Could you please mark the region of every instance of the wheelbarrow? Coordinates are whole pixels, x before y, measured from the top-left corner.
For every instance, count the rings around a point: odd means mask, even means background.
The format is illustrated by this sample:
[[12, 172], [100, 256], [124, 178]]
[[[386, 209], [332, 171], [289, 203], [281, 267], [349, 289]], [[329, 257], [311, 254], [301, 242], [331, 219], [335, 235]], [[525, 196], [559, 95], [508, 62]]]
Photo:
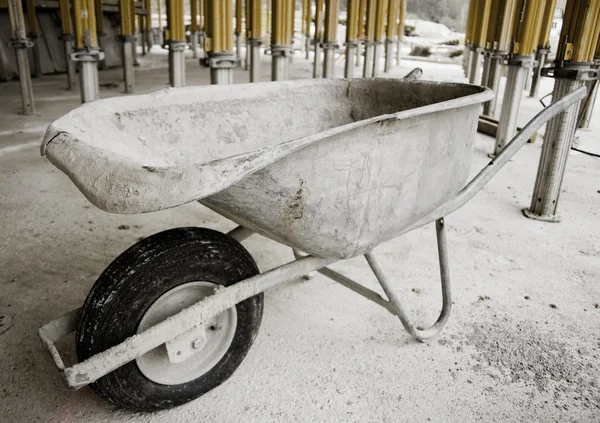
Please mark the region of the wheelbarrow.
[[[39, 328], [39, 335], [69, 388], [77, 389], [89, 384], [102, 397], [117, 405], [140, 411], [170, 408], [197, 398], [227, 380], [240, 365], [257, 334], [263, 311], [263, 291], [317, 271], [388, 310], [416, 340], [424, 341], [438, 334], [449, 318], [452, 305], [444, 218], [470, 200], [545, 122], [586, 96], [584, 87], [564, 97], [542, 111], [468, 184], [474, 139], [481, 104], [494, 96], [488, 88], [463, 84], [381, 79], [347, 80], [309, 80], [289, 82], [169, 89], [146, 95], [113, 98], [85, 104], [52, 123], [45, 134], [41, 153], [62, 170], [95, 206], [112, 213], [146, 213], [197, 201], [240, 225], [226, 235], [206, 228], [187, 227], [168, 230], [141, 240], [116, 258], [97, 280], [82, 306]], [[435, 221], [443, 302], [438, 320], [429, 329], [415, 327], [373, 251], [378, 244]], [[255, 232], [292, 248], [297, 259], [261, 274], [242, 241]], [[326, 266], [363, 254], [387, 298]], [[66, 368], [54, 342], [74, 331], [78, 363]]]

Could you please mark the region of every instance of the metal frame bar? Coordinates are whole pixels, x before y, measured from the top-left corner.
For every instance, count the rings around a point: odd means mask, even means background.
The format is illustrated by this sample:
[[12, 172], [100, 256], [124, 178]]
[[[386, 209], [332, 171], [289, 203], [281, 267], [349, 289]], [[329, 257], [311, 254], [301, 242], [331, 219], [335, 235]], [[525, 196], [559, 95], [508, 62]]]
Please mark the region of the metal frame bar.
[[202, 300], [137, 335], [128, 338], [123, 342], [72, 366], [66, 368], [54, 344], [59, 339], [75, 331], [79, 310], [74, 310], [38, 329], [38, 335], [44, 347], [48, 350], [68, 387], [72, 389], [78, 389], [91, 383], [157, 347], [178, 337], [194, 327], [202, 325], [215, 316], [240, 302], [278, 285], [291, 281], [330, 264], [337, 260], [307, 256], [250, 278], [218, 291], [213, 295]]
[[[436, 226], [443, 303], [441, 313], [433, 326], [423, 330], [414, 326], [373, 253], [367, 253], [365, 257], [387, 296], [389, 302], [375, 292], [326, 267], [339, 260], [332, 258], [302, 257], [295, 251], [296, 260], [223, 289], [139, 334], [132, 336], [121, 343], [70, 367], [66, 367], [54, 344], [59, 339], [73, 332], [76, 328], [80, 309], [74, 310], [40, 328], [37, 333], [44, 347], [48, 350], [67, 385], [74, 390], [91, 383], [158, 346], [175, 339], [196, 326], [202, 325], [208, 320], [238, 303], [276, 286], [317, 271], [379, 305], [398, 317], [406, 330], [417, 340], [424, 341], [438, 334], [448, 320], [451, 310], [451, 297], [447, 247], [443, 217], [458, 209], [472, 198], [529, 139], [544, 123], [586, 96], [586, 88], [582, 87], [556, 101], [534, 117], [488, 166], [473, 179], [452, 199], [405, 229], [402, 234], [435, 220]], [[229, 236], [241, 241], [253, 234], [251, 230], [241, 226], [229, 232]]]

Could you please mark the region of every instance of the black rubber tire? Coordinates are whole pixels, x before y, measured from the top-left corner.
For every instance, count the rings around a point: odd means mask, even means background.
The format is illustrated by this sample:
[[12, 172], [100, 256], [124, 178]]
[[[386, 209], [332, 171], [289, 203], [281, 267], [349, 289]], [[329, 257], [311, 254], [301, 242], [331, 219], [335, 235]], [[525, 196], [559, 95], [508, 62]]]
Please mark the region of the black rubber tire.
[[[83, 306], [77, 330], [76, 343], [78, 360], [82, 361], [117, 344], [134, 335], [143, 316], [150, 306], [162, 295], [176, 286], [193, 281], [205, 281], [227, 286], [256, 275], [259, 271], [252, 257], [240, 243], [225, 234], [208, 229], [191, 227], [168, 230], [145, 238], [124, 252], [109, 265], [93, 286]], [[113, 404], [137, 411], [151, 411], [170, 408], [186, 403], [208, 392], [228, 379], [242, 362], [257, 335], [263, 313], [263, 293], [237, 304], [237, 327], [232, 343], [225, 355], [209, 372], [194, 380], [178, 385], [164, 385], [153, 382], [142, 374], [134, 360], [91, 384], [93, 390], [100, 396]]]

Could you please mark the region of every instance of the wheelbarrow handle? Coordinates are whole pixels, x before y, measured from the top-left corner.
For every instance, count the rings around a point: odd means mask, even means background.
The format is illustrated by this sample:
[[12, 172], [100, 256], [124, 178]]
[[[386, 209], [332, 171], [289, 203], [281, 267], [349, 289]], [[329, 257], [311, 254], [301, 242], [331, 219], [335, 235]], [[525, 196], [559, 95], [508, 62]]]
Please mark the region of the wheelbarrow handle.
[[587, 88], [583, 86], [559, 99], [541, 111], [532, 119], [528, 123], [489, 163], [486, 167], [479, 172], [456, 196], [436, 209], [426, 215], [413, 224], [401, 232], [405, 233], [446, 216], [463, 206], [481, 190], [499, 171], [528, 141], [541, 127], [554, 117], [561, 113], [587, 96]]

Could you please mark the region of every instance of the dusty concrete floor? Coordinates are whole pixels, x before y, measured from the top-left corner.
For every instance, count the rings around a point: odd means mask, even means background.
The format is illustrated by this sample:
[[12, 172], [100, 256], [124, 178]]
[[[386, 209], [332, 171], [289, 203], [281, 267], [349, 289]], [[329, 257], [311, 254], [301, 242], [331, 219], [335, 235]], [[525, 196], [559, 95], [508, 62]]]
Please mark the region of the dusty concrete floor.
[[[137, 414], [107, 406], [88, 387], [74, 393], [67, 390], [36, 337], [37, 327], [81, 304], [95, 279], [118, 254], [140, 238], [171, 227], [197, 225], [227, 231], [233, 224], [196, 203], [149, 215], [129, 216], [111, 215], [93, 208], [62, 173], [40, 157], [37, 148], [46, 125], [53, 119], [79, 104], [78, 94], [65, 92], [63, 76], [51, 76], [34, 81], [38, 112], [32, 117], [16, 115], [20, 103], [17, 83], [1, 84], [0, 125], [0, 311], [13, 316], [13, 327], [0, 335], [0, 422], [110, 422], [209, 421], [224, 422], [353, 421], [357, 422], [442, 421], [598, 421], [600, 408], [600, 164], [598, 159], [575, 153], [570, 157], [560, 201], [561, 224], [550, 224], [524, 219], [520, 210], [529, 204], [542, 142], [528, 145], [474, 200], [447, 219], [451, 269], [454, 286], [454, 313], [442, 336], [428, 345], [411, 341], [396, 319], [381, 309], [321, 276], [308, 281], [297, 281], [267, 292], [262, 328], [246, 360], [229, 381], [198, 400], [174, 410], [151, 414]], [[382, 262], [418, 322], [430, 323], [439, 308], [439, 287], [434, 230], [431, 225], [378, 247]], [[263, 271], [292, 259], [290, 250], [258, 236], [245, 242]], [[166, 86], [166, 56], [158, 54], [143, 59], [149, 69], [135, 70], [139, 93]], [[462, 80], [459, 66], [404, 61], [395, 77], [420, 64], [425, 70], [425, 78]], [[376, 290], [374, 279], [361, 258], [333, 266]], [[596, 110], [592, 131], [581, 132], [581, 147], [600, 153], [600, 111]], [[472, 172], [486, 165], [493, 140], [478, 134]], [[208, 74], [188, 58], [188, 84], [207, 83]], [[311, 64], [298, 56], [293, 66], [294, 78], [309, 77]], [[524, 99], [521, 121], [525, 122], [540, 106], [535, 99]], [[120, 83], [120, 70], [101, 72], [101, 83]], [[102, 96], [119, 95], [120, 87], [101, 90]], [[236, 81], [246, 80], [243, 70], [235, 70]], [[551, 82], [545, 81], [541, 93], [550, 92]], [[73, 345], [67, 342], [60, 347], [67, 352]], [[269, 66], [266, 58], [263, 64], [266, 78]]]

